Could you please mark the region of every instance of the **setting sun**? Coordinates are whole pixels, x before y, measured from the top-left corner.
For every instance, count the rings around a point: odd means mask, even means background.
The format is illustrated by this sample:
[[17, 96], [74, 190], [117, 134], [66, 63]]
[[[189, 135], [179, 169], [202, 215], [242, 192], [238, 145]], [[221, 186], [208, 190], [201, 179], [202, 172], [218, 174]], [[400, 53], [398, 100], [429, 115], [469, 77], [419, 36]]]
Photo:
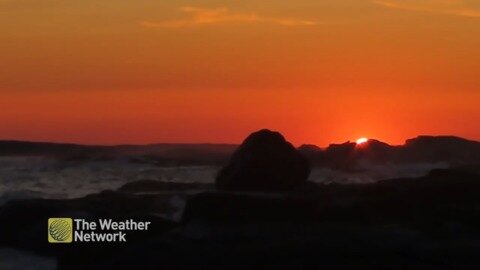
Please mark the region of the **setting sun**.
[[367, 142], [368, 140], [368, 138], [363, 137], [358, 139], [357, 139], [356, 143], [359, 145]]
[[325, 147], [332, 143], [370, 136], [390, 144], [398, 145], [420, 134], [452, 134], [480, 141], [479, 118], [480, 54], [477, 49], [480, 41], [480, 7], [474, 0], [350, 0], [246, 1], [148, 1], [68, 1], [0, 0], [0, 11], [11, 16], [0, 16], [0, 139], [98, 144], [194, 143], [199, 142], [240, 144], [246, 134], [264, 128], [282, 131], [295, 146], [310, 143]]

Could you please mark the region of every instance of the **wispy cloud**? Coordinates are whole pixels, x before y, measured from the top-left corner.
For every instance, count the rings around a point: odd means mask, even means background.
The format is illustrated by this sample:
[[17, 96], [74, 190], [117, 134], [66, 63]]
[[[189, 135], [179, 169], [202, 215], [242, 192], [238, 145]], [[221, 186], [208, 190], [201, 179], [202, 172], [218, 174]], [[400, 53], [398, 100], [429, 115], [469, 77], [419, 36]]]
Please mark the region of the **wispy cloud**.
[[202, 25], [226, 23], [234, 22], [239, 23], [258, 23], [262, 22], [286, 26], [309, 26], [319, 24], [315, 21], [298, 19], [292, 18], [285, 18], [262, 16], [255, 13], [245, 13], [232, 11], [227, 8], [202, 8], [189, 6], [187, 7], [182, 7], [181, 11], [189, 15], [187, 18], [175, 20], [161, 21], [142, 21], [141, 25], [148, 27], [160, 27], [173, 28], [190, 27]]
[[480, 8], [467, 7], [465, 1], [459, 0], [407, 0], [374, 0], [373, 2], [379, 5], [390, 8], [417, 11], [445, 14], [460, 16], [465, 17], [480, 17]]

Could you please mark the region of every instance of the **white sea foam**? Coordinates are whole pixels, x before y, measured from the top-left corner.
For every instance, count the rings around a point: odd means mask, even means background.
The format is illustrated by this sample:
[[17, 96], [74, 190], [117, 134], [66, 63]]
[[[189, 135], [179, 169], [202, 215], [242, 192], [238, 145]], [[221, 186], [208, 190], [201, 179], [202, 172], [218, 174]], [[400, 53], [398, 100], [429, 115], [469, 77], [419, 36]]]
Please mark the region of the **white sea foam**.
[[79, 161], [71, 162], [39, 157], [0, 157], [0, 205], [9, 199], [22, 198], [75, 198], [105, 190], [114, 190], [129, 182], [147, 179], [162, 181], [212, 183], [218, 168], [206, 166], [193, 166], [161, 167], [144, 163], [134, 163], [127, 160], [97, 161]]
[[[75, 198], [105, 190], [115, 190], [126, 183], [145, 179], [174, 182], [186, 182], [213, 183], [219, 168], [214, 166], [186, 166], [162, 167], [147, 163], [131, 162], [125, 159], [105, 161], [65, 161], [41, 157], [0, 157], [0, 205], [11, 199], [20, 198]], [[414, 177], [423, 175], [433, 168], [445, 168], [448, 164], [438, 163], [402, 165], [391, 164], [379, 165], [363, 164], [354, 172], [347, 172], [321, 168], [316, 168], [312, 170], [309, 180], [318, 183], [369, 183], [384, 179], [402, 177]]]

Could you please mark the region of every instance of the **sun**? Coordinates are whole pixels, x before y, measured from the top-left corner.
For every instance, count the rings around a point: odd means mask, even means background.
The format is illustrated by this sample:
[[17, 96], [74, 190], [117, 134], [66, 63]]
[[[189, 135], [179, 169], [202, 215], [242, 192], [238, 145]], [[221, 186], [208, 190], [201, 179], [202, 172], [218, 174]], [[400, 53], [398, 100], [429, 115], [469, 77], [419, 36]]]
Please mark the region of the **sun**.
[[365, 143], [368, 142], [368, 138], [363, 137], [356, 140], [357, 145], [360, 145]]

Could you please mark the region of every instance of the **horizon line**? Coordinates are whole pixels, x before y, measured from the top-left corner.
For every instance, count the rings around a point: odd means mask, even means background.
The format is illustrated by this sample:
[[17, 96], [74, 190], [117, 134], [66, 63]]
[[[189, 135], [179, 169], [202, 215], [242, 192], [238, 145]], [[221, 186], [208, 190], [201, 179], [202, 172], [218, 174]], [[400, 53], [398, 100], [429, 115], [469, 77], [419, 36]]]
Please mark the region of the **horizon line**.
[[[14, 139], [8, 138], [6, 139], [0, 138], [0, 142], [9, 142], [32, 143], [59, 144], [72, 145], [84, 146], [97, 147], [107, 147], [130, 146], [141, 146], [166, 145], [229, 145], [234, 146], [241, 145], [243, 142], [232, 143], [234, 142], [213, 142], [209, 141], [205, 142], [162, 142], [140, 143], [112, 143], [114, 144], [85, 143], [70, 141], [60, 141], [38, 140], [30, 140]], [[480, 140], [468, 138], [456, 135], [431, 135], [423, 134], [408, 138], [404, 140], [403, 144], [393, 144], [374, 138], [366, 138], [370, 141], [372, 140], [381, 142], [391, 146], [401, 146], [406, 144], [408, 140], [410, 140], [422, 137], [448, 137], [457, 138], [469, 141], [476, 142], [480, 142]], [[325, 148], [332, 145], [336, 145], [350, 143], [355, 143], [355, 140], [348, 140], [341, 142], [330, 142], [326, 147], [313, 143], [309, 143], [307, 142], [301, 143], [296, 146], [297, 148], [304, 145], [313, 145], [321, 148]], [[290, 141], [286, 138], [285, 138], [288, 142]]]

